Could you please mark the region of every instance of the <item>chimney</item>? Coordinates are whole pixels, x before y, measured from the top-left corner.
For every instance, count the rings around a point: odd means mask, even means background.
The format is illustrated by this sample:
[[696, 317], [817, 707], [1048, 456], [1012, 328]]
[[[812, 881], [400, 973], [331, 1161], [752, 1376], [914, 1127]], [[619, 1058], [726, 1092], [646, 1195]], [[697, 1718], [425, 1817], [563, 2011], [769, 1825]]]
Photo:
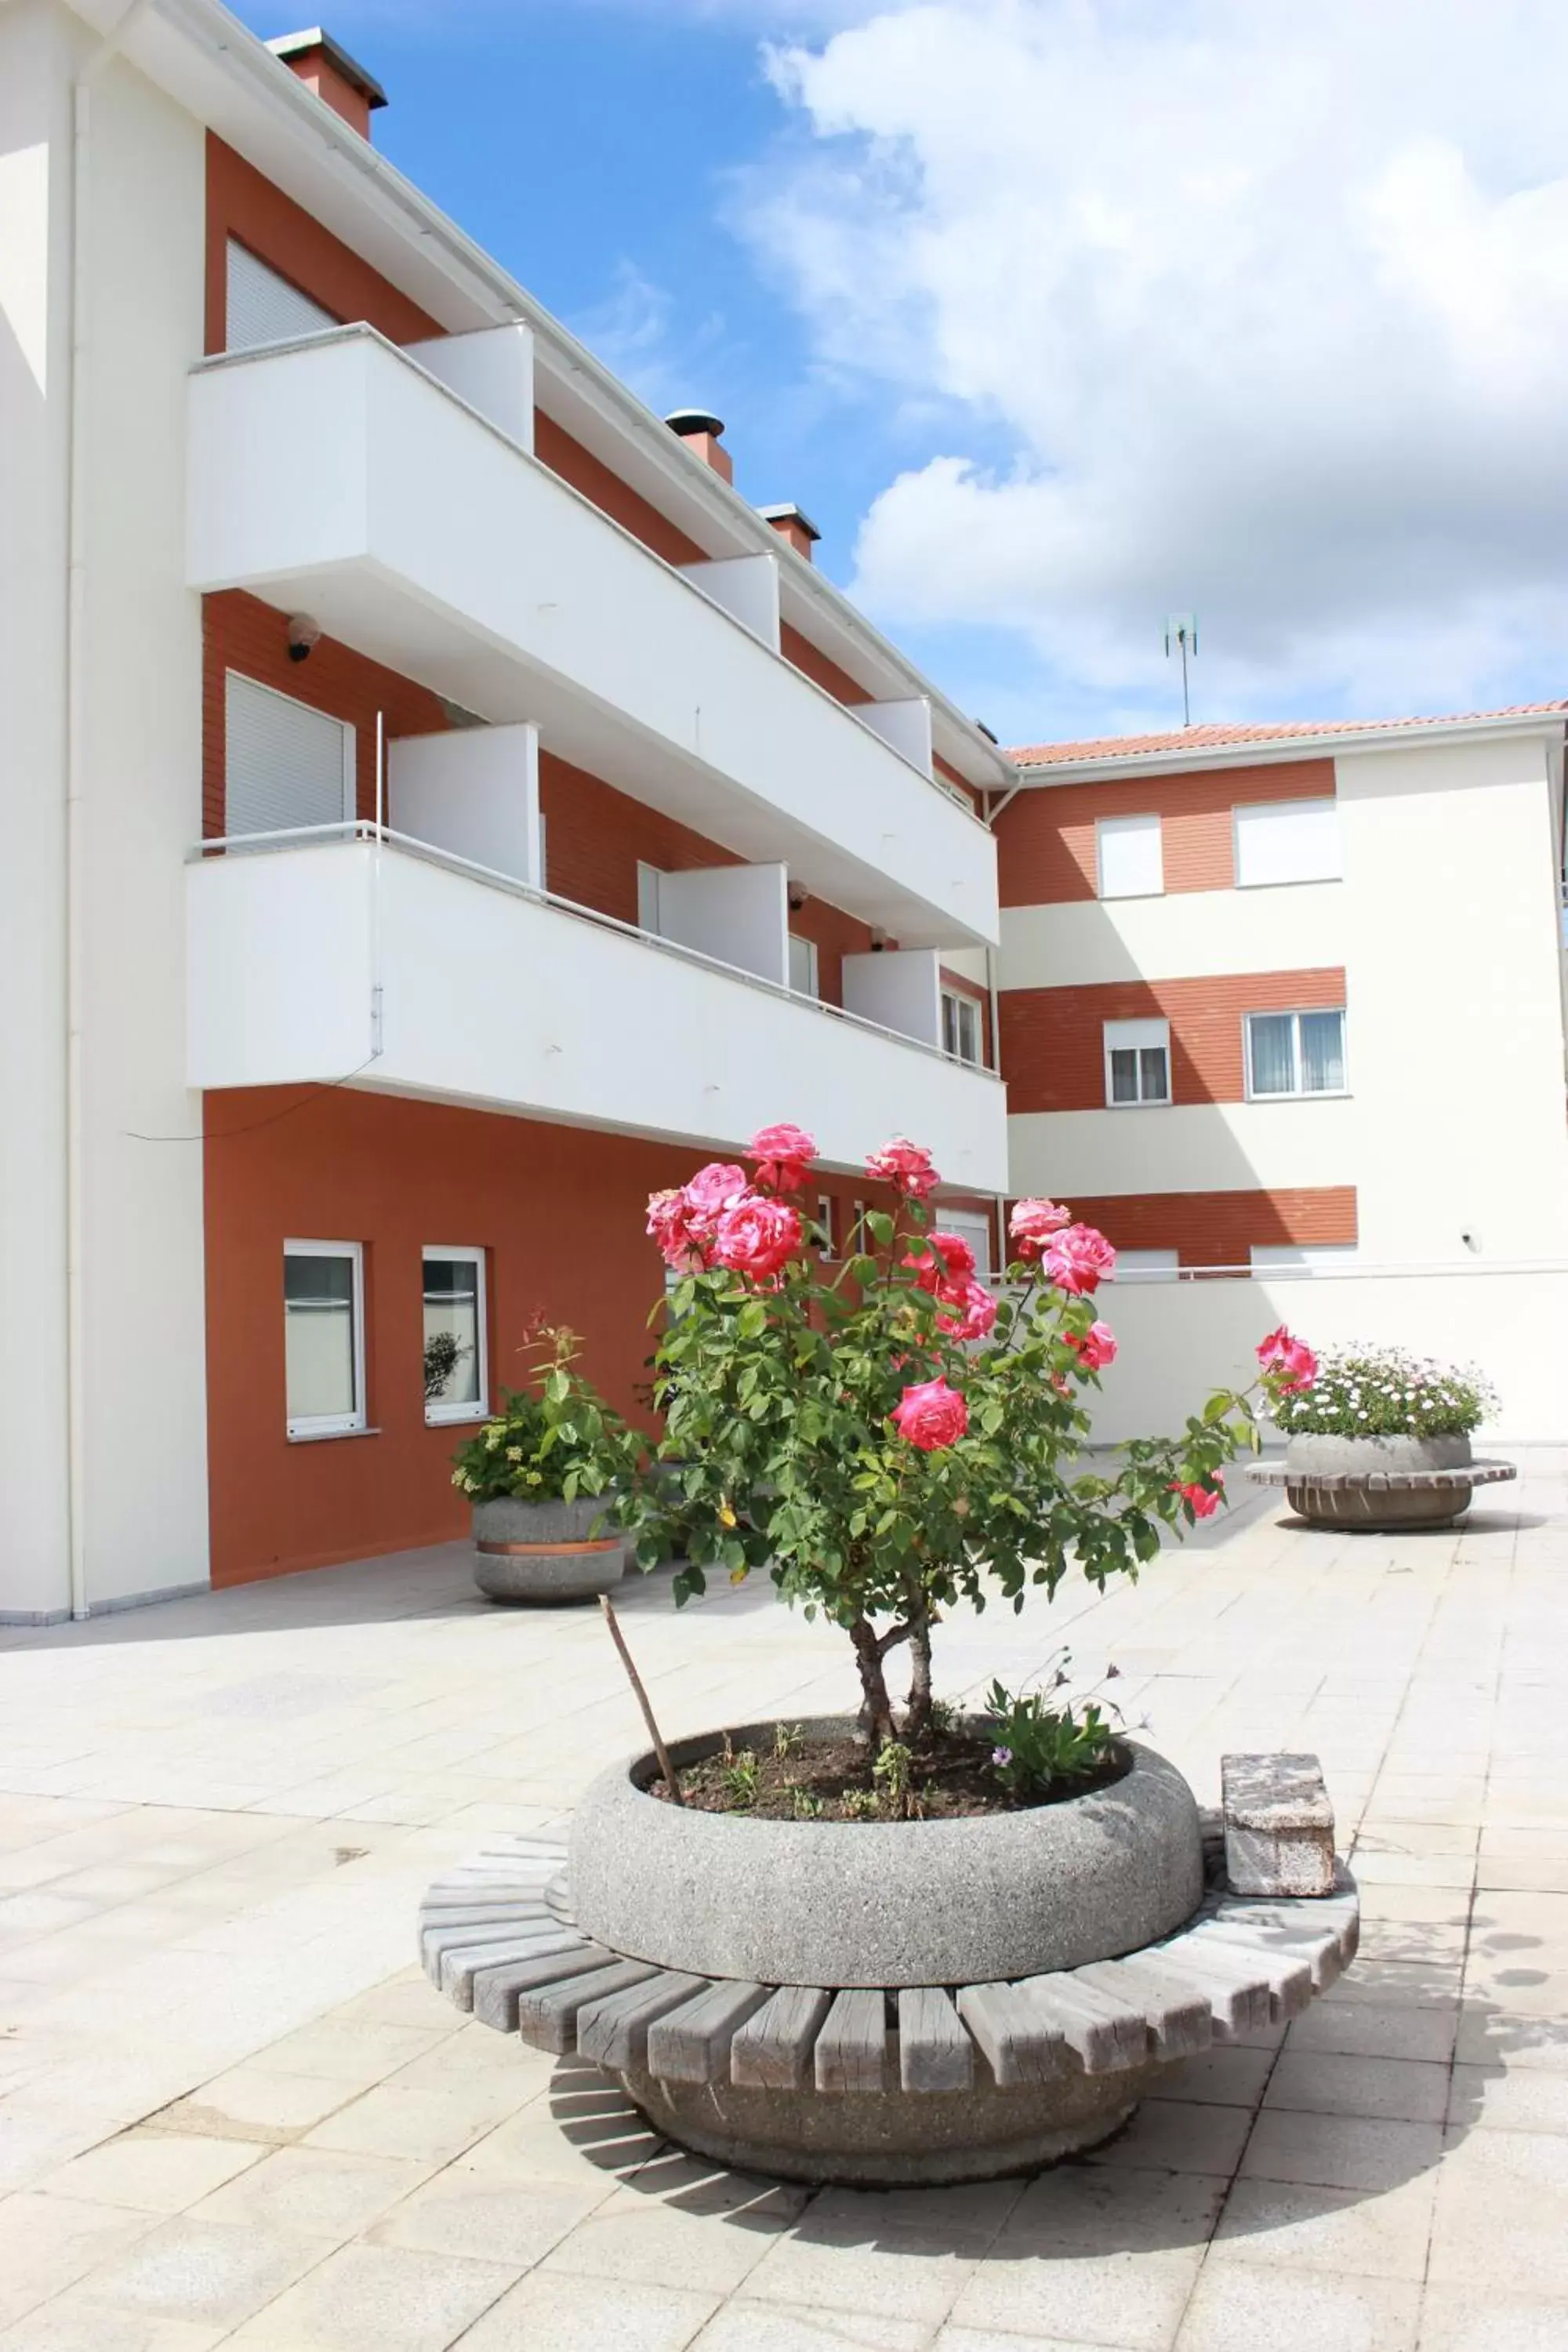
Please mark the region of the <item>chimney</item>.
[[386, 95], [377, 81], [320, 26], [269, 41], [266, 46], [306, 85], [356, 131], [369, 141], [371, 112], [386, 105]]
[[809, 562], [813, 561], [813, 544], [820, 539], [821, 532], [800, 507], [792, 502], [758, 508], [759, 514], [799, 554]]
[[732, 483], [732, 462], [729, 452], [722, 446], [721, 437], [724, 429], [722, 419], [694, 407], [669, 412], [665, 420], [669, 428], [727, 483]]

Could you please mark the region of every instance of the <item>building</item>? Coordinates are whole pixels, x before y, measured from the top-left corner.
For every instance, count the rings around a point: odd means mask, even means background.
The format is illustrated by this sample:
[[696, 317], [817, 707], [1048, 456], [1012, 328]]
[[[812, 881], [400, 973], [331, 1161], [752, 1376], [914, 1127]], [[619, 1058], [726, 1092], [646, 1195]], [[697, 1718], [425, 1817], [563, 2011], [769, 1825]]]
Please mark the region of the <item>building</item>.
[[[1363, 1335], [1482, 1360], [1496, 1375], [1510, 1434], [1560, 1438], [1568, 1414], [1568, 1171], [1562, 927], [1564, 704], [1370, 725], [1198, 726], [1173, 734], [1019, 749], [1019, 787], [994, 814], [1003, 899], [999, 1034], [1010, 1103], [1012, 1190], [1058, 1196], [1107, 1233], [1148, 1289], [1118, 1292], [1114, 1318], [1138, 1338], [1107, 1383], [1106, 1435], [1154, 1425], [1246, 1365], [1248, 1339], [1283, 1318], [1323, 1339]], [[1181, 1280], [1203, 1268], [1251, 1276], [1228, 1285]]]
[[717, 418], [653, 416], [370, 144], [376, 82], [321, 33], [266, 47], [211, 0], [0, 0], [0, 919], [9, 985], [0, 1024], [0, 1308], [12, 1360], [12, 1406], [0, 1428], [0, 1616], [45, 1618], [444, 1538], [463, 1524], [447, 1466], [460, 1424], [521, 1372], [535, 1316], [571, 1321], [610, 1395], [635, 1404], [661, 1267], [641, 1228], [645, 1195], [779, 1117], [820, 1138], [830, 1213], [847, 1232], [864, 1153], [900, 1130], [929, 1142], [977, 1234], [1008, 1180], [986, 974], [997, 924], [994, 844], [979, 811], [1014, 781], [1003, 755], [822, 579], [803, 511], [742, 500]]

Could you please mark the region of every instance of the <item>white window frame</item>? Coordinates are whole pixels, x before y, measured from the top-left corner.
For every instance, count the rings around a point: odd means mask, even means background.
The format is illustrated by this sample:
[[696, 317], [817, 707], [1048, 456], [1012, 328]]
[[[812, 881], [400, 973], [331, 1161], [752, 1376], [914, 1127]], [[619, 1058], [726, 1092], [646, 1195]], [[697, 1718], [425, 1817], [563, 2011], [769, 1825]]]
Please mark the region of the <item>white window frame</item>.
[[823, 1236], [818, 1245], [823, 1259], [826, 1262], [836, 1262], [836, 1202], [833, 1195], [817, 1195], [816, 1221]]
[[[1247, 1100], [1262, 1104], [1344, 1099], [1352, 1093], [1348, 1055], [1348, 1019], [1345, 1006], [1328, 1004], [1255, 1009], [1243, 1015], [1243, 1032]], [[1335, 1013], [1341, 1022], [1342, 1082], [1341, 1087], [1306, 1090], [1300, 1084], [1302, 1069], [1300, 1023], [1303, 1016]], [[1293, 1073], [1298, 1083], [1289, 1091], [1257, 1091], [1254, 1087], [1252, 1029], [1253, 1020], [1288, 1018], [1293, 1022], [1292, 1039]]]
[[1125, 1284], [1177, 1281], [1180, 1274], [1180, 1253], [1174, 1248], [1118, 1250], [1116, 1266], [1108, 1279]]
[[662, 877], [662, 871], [647, 862], [639, 859], [637, 864], [637, 928], [648, 935], [660, 936], [659, 908], [659, 887]]
[[[943, 1051], [952, 1058], [968, 1066], [984, 1067], [984, 1028], [981, 1002], [963, 992], [944, 985], [941, 990]], [[974, 1052], [970, 1055], [963, 1050], [962, 1034], [965, 1013], [973, 1024]], [[947, 1041], [948, 1005], [954, 1007], [952, 1025], [955, 1043], [950, 1045]]]
[[792, 977], [789, 983], [793, 994], [813, 1001], [820, 1001], [818, 946], [816, 942], [802, 935], [790, 932], [787, 936], [786, 958], [793, 964], [795, 949], [803, 950], [807, 971], [807, 984], [805, 988], [796, 987]]
[[[347, 1257], [352, 1265], [352, 1341], [355, 1409], [345, 1415], [310, 1415], [286, 1420], [286, 1430], [289, 1442], [305, 1442], [368, 1433], [365, 1378], [363, 1244], [358, 1242], [310, 1240], [289, 1237], [283, 1244], [283, 1257]], [[285, 1284], [284, 1318], [287, 1329], [288, 1307]]]
[[[1096, 896], [1101, 899], [1118, 899], [1164, 895], [1163, 823], [1158, 812], [1143, 812], [1098, 819], [1095, 825], [1096, 877]], [[1108, 835], [1130, 832], [1133, 827], [1145, 828], [1152, 825], [1158, 877], [1152, 887], [1135, 890], [1107, 890], [1104, 845]]]
[[488, 1322], [488, 1253], [482, 1246], [425, 1244], [421, 1255], [421, 1298], [423, 1309], [424, 1267], [432, 1260], [468, 1263], [475, 1267], [477, 1364], [479, 1395], [474, 1400], [425, 1400], [426, 1424], [435, 1426], [484, 1421], [490, 1417], [489, 1392]]
[[[1102, 1049], [1105, 1099], [1106, 1108], [1119, 1112], [1172, 1106], [1173, 1097], [1170, 1027], [1169, 1020], [1152, 1018], [1102, 1022]], [[1138, 1052], [1163, 1050], [1165, 1069], [1165, 1093], [1160, 1097], [1146, 1097], [1142, 1094], [1142, 1076], [1141, 1057], [1138, 1073], [1140, 1092], [1132, 1101], [1117, 1101], [1113, 1096], [1112, 1056], [1115, 1050]]]
[[[1342, 840], [1340, 835], [1337, 794], [1302, 795], [1300, 799], [1233, 805], [1232, 813], [1233, 874], [1237, 888], [1252, 889], [1300, 887], [1343, 880]], [[1242, 819], [1256, 814], [1267, 818], [1307, 809], [1330, 812], [1335, 819], [1335, 845], [1338, 853], [1334, 872], [1296, 876], [1284, 876], [1246, 879], [1242, 871]]]

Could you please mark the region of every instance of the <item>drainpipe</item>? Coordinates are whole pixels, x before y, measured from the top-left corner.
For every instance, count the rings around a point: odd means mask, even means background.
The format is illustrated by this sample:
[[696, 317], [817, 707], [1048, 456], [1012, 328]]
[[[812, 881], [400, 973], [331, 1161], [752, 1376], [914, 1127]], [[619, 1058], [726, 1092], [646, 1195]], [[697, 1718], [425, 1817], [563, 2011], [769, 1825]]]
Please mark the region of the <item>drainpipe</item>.
[[85, 1517], [85, 1235], [82, 1053], [85, 999], [85, 925], [82, 903], [86, 854], [85, 639], [87, 523], [87, 372], [89, 324], [87, 278], [91, 85], [120, 47], [150, 0], [130, 0], [117, 22], [86, 58], [73, 84], [70, 285], [71, 349], [68, 379], [68, 571], [66, 723], [67, 1131], [66, 1135], [68, 1574], [71, 1618], [87, 1619]]

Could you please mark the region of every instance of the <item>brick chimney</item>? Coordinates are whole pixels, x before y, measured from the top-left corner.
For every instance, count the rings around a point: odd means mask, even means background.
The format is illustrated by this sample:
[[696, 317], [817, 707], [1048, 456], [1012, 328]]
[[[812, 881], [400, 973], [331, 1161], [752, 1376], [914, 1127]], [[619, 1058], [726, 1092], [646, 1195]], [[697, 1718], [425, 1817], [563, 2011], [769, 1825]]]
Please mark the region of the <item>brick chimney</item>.
[[732, 464], [730, 454], [721, 443], [724, 426], [721, 419], [694, 407], [669, 412], [665, 420], [669, 428], [727, 483], [733, 483]]
[[799, 554], [808, 562], [813, 561], [813, 546], [821, 537], [820, 531], [800, 507], [793, 502], [762, 507], [757, 509], [762, 518]]
[[371, 112], [386, 105], [386, 95], [377, 81], [320, 26], [271, 40], [266, 45], [298, 78], [364, 139], [369, 139]]

